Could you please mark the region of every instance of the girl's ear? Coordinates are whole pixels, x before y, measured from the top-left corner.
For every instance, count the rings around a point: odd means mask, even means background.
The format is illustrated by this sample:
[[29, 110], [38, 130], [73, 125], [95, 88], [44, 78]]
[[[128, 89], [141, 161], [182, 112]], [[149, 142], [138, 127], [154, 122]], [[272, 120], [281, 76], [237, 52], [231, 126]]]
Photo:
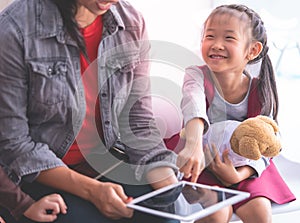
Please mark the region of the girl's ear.
[[247, 56], [247, 59], [250, 61], [256, 58], [261, 52], [263, 48], [262, 43], [258, 41], [254, 42], [253, 42], [250, 47], [249, 52]]

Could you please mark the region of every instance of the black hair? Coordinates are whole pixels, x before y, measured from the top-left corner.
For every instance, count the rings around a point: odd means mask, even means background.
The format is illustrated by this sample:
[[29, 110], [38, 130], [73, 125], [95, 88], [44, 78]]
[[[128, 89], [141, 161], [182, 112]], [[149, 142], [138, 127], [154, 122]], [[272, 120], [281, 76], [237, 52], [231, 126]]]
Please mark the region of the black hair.
[[269, 116], [272, 112], [273, 119], [277, 121], [278, 109], [279, 104], [277, 88], [275, 79], [275, 75], [272, 63], [268, 54], [267, 35], [265, 27], [263, 22], [260, 16], [253, 10], [244, 5], [234, 4], [228, 5], [223, 5], [216, 7], [209, 17], [206, 21], [213, 16], [217, 14], [221, 14], [228, 13], [235, 14], [232, 12], [237, 11], [246, 15], [250, 20], [249, 24], [251, 32], [251, 40], [257, 41], [261, 43], [263, 47], [262, 52], [254, 59], [249, 61], [248, 64], [254, 64], [261, 61], [261, 65], [259, 74], [258, 79], [258, 91], [260, 99], [262, 106], [261, 114]]
[[52, 0], [59, 10], [62, 17], [63, 23], [65, 30], [72, 39], [76, 42], [79, 49], [84, 55], [87, 58], [86, 48], [84, 39], [81, 33], [77, 22], [75, 18], [77, 11], [77, 0]]

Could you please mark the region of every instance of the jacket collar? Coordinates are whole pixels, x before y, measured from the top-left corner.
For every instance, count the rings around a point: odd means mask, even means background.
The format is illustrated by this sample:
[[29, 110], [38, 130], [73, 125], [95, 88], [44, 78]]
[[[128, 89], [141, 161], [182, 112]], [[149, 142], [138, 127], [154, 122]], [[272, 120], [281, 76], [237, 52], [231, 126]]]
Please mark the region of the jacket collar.
[[36, 23], [37, 23], [36, 28], [36, 32], [39, 38], [48, 38], [60, 35], [63, 29], [63, 22], [59, 11], [55, 5], [52, 1], [46, 1], [40, 0], [36, 5], [35, 3], [36, 9], [37, 20]]
[[[40, 1], [37, 5], [36, 3], [37, 23], [36, 31], [39, 38], [44, 39], [53, 37], [57, 37], [58, 42], [65, 44], [65, 43], [77, 46], [75, 42], [68, 34], [67, 36], [63, 28], [63, 22], [60, 13], [55, 4], [51, 1]], [[119, 29], [124, 29], [124, 23], [120, 15], [117, 10], [117, 5], [113, 5], [103, 16], [103, 20], [104, 32], [107, 32], [107, 35], [112, 34]]]

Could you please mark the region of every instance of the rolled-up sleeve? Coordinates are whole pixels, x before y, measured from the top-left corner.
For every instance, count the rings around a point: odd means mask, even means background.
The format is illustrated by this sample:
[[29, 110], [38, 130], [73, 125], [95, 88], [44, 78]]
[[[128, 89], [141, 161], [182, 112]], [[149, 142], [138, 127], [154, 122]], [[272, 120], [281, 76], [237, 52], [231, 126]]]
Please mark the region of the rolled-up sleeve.
[[176, 156], [174, 152], [166, 149], [159, 131], [156, 125], [152, 110], [152, 103], [150, 89], [150, 79], [148, 73], [148, 62], [142, 62], [134, 69], [134, 76], [135, 76], [130, 94], [119, 120], [120, 129], [122, 142], [126, 144], [126, 153], [129, 155], [130, 163], [134, 165], [136, 170], [136, 178], [141, 181], [143, 175], [151, 169], [162, 166], [167, 166], [173, 168], [175, 172], [177, 170], [176, 163]]

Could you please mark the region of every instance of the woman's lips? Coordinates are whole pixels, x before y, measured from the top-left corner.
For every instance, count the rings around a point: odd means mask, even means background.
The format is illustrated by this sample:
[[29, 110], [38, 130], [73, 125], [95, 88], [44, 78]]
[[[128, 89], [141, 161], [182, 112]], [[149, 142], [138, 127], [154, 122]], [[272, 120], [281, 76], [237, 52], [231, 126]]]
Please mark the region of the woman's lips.
[[99, 9], [103, 11], [105, 11], [109, 9], [111, 7], [112, 3], [111, 3], [105, 2], [107, 3], [99, 3], [97, 4]]

